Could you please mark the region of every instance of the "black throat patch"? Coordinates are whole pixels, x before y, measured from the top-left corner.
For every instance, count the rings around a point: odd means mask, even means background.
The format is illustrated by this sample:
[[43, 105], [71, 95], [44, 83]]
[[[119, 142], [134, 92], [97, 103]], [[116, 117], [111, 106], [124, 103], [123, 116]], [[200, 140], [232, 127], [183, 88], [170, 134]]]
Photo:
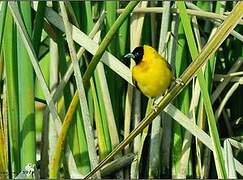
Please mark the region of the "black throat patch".
[[144, 54], [144, 50], [143, 46], [138, 46], [140, 47], [136, 47], [133, 51], [132, 54], [136, 57], [134, 59], [136, 64], [139, 64], [142, 60]]

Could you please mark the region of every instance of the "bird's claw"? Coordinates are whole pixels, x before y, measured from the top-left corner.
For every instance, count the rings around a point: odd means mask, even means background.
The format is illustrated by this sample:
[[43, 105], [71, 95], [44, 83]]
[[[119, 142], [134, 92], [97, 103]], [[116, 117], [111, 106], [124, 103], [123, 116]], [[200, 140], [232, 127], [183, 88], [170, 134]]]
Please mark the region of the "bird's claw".
[[154, 103], [152, 107], [152, 108], [154, 112], [158, 112], [158, 104], [156, 103]]
[[184, 81], [183, 83], [182, 79], [178, 78], [175, 80], [176, 84], [178, 84], [182, 86], [184, 86]]

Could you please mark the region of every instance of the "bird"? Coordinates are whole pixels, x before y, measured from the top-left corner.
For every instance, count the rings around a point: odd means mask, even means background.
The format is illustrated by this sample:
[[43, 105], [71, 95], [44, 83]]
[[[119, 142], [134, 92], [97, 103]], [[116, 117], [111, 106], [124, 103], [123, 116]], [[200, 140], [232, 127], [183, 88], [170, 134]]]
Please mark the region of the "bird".
[[[135, 86], [146, 96], [153, 99], [160, 97], [160, 96], [165, 94], [167, 90], [170, 86], [172, 82], [173, 78], [173, 72], [171, 67], [164, 57], [163, 57], [152, 47], [148, 45], [142, 45], [144, 46], [139, 46], [135, 48], [132, 52], [133, 53], [129, 53], [124, 56], [125, 59], [131, 59], [131, 58], [135, 61], [135, 65], [132, 68], [132, 81]], [[156, 107], [153, 109], [156, 110]]]

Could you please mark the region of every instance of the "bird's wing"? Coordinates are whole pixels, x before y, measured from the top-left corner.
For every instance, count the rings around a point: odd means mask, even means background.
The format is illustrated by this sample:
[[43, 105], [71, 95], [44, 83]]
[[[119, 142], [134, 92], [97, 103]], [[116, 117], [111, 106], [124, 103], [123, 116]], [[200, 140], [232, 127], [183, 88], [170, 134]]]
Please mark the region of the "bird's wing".
[[172, 80], [175, 80], [175, 77], [174, 72], [171, 65], [167, 62], [169, 61], [165, 61], [167, 65], [167, 66], [172, 73]]
[[165, 60], [166, 63], [168, 68], [170, 69], [171, 72], [172, 70], [172, 66], [168, 63], [169, 62]]
[[[172, 73], [172, 81], [175, 81], [176, 80], [173, 69], [172, 70], [172, 66], [168, 63], [169, 62], [165, 60], [165, 61], [167, 65], [167, 66]], [[170, 88], [172, 84], [172, 83], [171, 81]]]
[[165, 61], [166, 64], [170, 71], [174, 71], [172, 69], [172, 67], [164, 57], [159, 54], [160, 58], [158, 59], [162, 59], [160, 60]]

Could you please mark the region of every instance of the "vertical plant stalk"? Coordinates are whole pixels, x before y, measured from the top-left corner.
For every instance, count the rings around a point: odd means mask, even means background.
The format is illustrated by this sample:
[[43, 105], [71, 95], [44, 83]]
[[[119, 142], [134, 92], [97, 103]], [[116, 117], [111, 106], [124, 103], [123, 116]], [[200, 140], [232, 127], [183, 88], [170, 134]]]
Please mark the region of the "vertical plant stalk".
[[[29, 163], [36, 163], [36, 141], [35, 122], [35, 118], [34, 113], [35, 115], [34, 98], [34, 75], [33, 68], [30, 61], [27, 51], [23, 48], [24, 44], [20, 36], [19, 31], [17, 34], [17, 40], [18, 74], [18, 78], [19, 108], [19, 112], [20, 132], [21, 154], [21, 170]], [[19, 7], [22, 13], [26, 29], [29, 35], [33, 32], [31, 32], [32, 27], [31, 20], [31, 9], [30, 2], [21, 2]]]
[[[80, 104], [81, 108], [82, 116], [84, 123], [86, 136], [89, 141], [88, 145], [89, 151], [89, 155], [91, 163], [91, 169], [93, 169], [96, 165], [98, 163], [98, 159], [96, 154], [95, 145], [92, 129], [92, 127], [90, 123], [88, 107], [86, 98], [84, 93], [85, 91], [83, 86], [81, 73], [79, 69], [79, 63], [78, 65], [77, 55], [76, 51], [74, 47], [74, 42], [73, 42], [70, 28], [70, 24], [69, 24], [64, 2], [60, 2], [61, 11], [62, 13], [65, 30], [67, 36], [67, 40], [71, 58], [73, 65], [75, 77], [77, 85]], [[61, 151], [64, 147], [64, 146], [66, 135], [72, 119], [68, 120], [70, 121], [64, 121], [59, 135], [57, 144], [55, 149], [55, 153], [52, 161], [50, 166], [51, 166], [50, 178], [56, 178], [57, 176], [58, 171], [61, 157]], [[100, 177], [99, 172], [96, 177]]]
[[[172, 139], [173, 135], [172, 128], [173, 123], [172, 118], [168, 114], [162, 113], [161, 115], [163, 120], [162, 123], [162, 131], [161, 158], [161, 175], [167, 178], [171, 176], [170, 168], [171, 156], [172, 150], [171, 152]], [[174, 70], [174, 71], [178, 71], [175, 67], [179, 66], [180, 68], [180, 64], [174, 65], [177, 63], [176, 56], [179, 54], [184, 54], [177, 49], [183, 50], [183, 44], [184, 40], [183, 36], [180, 35], [178, 31], [179, 23], [179, 18], [178, 14], [173, 14], [172, 18], [171, 27], [171, 31], [174, 35], [175, 36], [171, 36], [168, 48], [168, 55], [167, 57], [168, 61]], [[181, 61], [179, 61], [179, 63], [184, 63]], [[180, 44], [180, 46], [177, 45]]]
[[41, 40], [42, 30], [43, 28], [44, 16], [46, 4], [48, 2], [44, 1], [39, 1], [38, 4], [37, 12], [35, 18], [33, 30], [32, 39], [33, 45], [36, 52], [37, 56], [39, 55], [39, 48]]
[[[138, 106], [138, 102], [141, 100], [136, 100], [139, 98], [134, 98], [135, 93], [132, 85], [130, 84], [129, 83], [126, 90], [125, 99], [125, 103], [124, 122], [124, 139], [129, 135], [131, 126], [132, 116], [132, 109], [135, 105], [133, 104], [137, 104], [136, 109], [134, 109], [134, 114], [133, 112], [134, 118], [134, 125], [136, 125], [136, 120], [138, 115], [140, 118], [140, 111], [139, 109], [137, 114], [137, 109], [141, 108], [139, 104]], [[133, 30], [136, 25], [137, 25], [137, 21], [135, 21], [135, 17], [137, 17], [137, 15], [133, 15], [129, 18], [130, 24], [131, 25], [128, 25], [130, 36], [130, 51], [132, 51], [135, 46], [135, 39], [134, 41], [135, 36], [139, 34], [140, 35], [139, 33], [135, 34], [133, 34], [134, 30]], [[129, 174], [132, 178], [133, 176], [132, 170], [135, 159], [133, 159], [133, 161], [131, 165], [131, 169], [130, 167], [125, 170], [125, 178], [130, 178], [129, 176]], [[133, 152], [137, 151], [136, 148], [137, 141], [139, 138], [139, 136], [135, 139], [133, 147]], [[131, 151], [131, 147], [127, 146], [125, 148], [125, 154]], [[130, 61], [130, 70], [134, 64], [134, 62], [132, 61]], [[125, 54], [124, 52], [123, 56]], [[131, 173], [128, 172], [131, 171]]]
[[[103, 127], [107, 126], [107, 129], [109, 133], [108, 136], [109, 139], [106, 140], [106, 144], [112, 146], [109, 150], [109, 152], [117, 145], [119, 144], [119, 137], [116, 124], [113, 110], [112, 106], [111, 99], [108, 86], [107, 81], [105, 74], [105, 70], [103, 64], [99, 62], [95, 71], [94, 74], [96, 85], [97, 92], [99, 104], [101, 112], [101, 115], [103, 123]], [[123, 175], [119, 172], [117, 173], [116, 174], [116, 178], [120, 178], [119, 179], [123, 178]], [[97, 37], [93, 39], [97, 42], [97, 44], [100, 39], [100, 32]], [[110, 142], [107, 142], [107, 141], [111, 141], [111, 144], [107, 144]], [[107, 153], [104, 155], [107, 156]]]
[[118, 34], [119, 39], [118, 37], [119, 45], [117, 51], [119, 52], [119, 56], [122, 57], [123, 57], [123, 55], [127, 52], [128, 48], [127, 46], [129, 31], [129, 18], [127, 18], [123, 23], [120, 28], [119, 31], [119, 36]]
[[[190, 161], [191, 159], [191, 150], [192, 134], [188, 131], [186, 131], [184, 137], [182, 147], [182, 154], [180, 157], [180, 165], [178, 173], [176, 176], [178, 178], [186, 178], [187, 175], [189, 170], [188, 171]], [[189, 114], [190, 118], [191, 121], [195, 123], [196, 122], [195, 117], [196, 106], [198, 103], [200, 94], [200, 90], [198, 82], [193, 79], [192, 91], [192, 95], [190, 107], [190, 112], [187, 110], [186, 114]], [[196, 18], [194, 15], [192, 18], [192, 22], [196, 38], [199, 52], [201, 52], [201, 48], [200, 35], [198, 29]], [[198, 150], [196, 145], [197, 159], [201, 160], [199, 155], [200, 153]], [[189, 109], [189, 96], [187, 99], [188, 107]], [[201, 162], [199, 166], [200, 168], [198, 169], [201, 169]], [[185, 100], [183, 100], [183, 104], [185, 104]], [[196, 141], [197, 143], [197, 138]]]
[[[104, 82], [100, 81], [97, 72], [99, 66], [99, 62], [94, 72], [94, 80], [91, 84], [92, 94], [94, 101], [95, 117], [96, 115], [95, 121], [96, 125], [97, 135], [99, 147], [99, 154], [100, 160], [104, 159], [109, 153], [112, 149], [111, 138], [110, 129], [108, 125], [109, 123], [107, 120], [108, 117], [104, 109], [109, 107], [105, 107], [104, 102], [103, 100], [104, 96], [101, 92], [101, 84], [106, 83], [106, 79]], [[94, 41], [98, 43], [100, 39], [101, 31], [99, 31], [96, 35], [94, 39]], [[86, 64], [88, 65], [88, 60], [86, 60]], [[115, 123], [114, 121], [110, 124]]]
[[[238, 2], [228, 17], [224, 22], [219, 28], [212, 39], [206, 44], [202, 51], [188, 67], [181, 76], [180, 79], [186, 86], [199, 69], [206, 63], [210, 56], [212, 56], [227, 37], [240, 20], [243, 15], [243, 2]], [[137, 136], [147, 125], [151, 123], [156, 116], [167, 106], [169, 102], [175, 98], [182, 90], [184, 86], [176, 82], [171, 89], [163, 98], [158, 104], [158, 111], [149, 113], [140, 123], [130, 134], [127, 138], [122, 141], [105, 159], [101, 161], [95, 169], [88, 174], [85, 178], [89, 178], [104, 165], [108, 162], [119, 152]]]
[[0, 5], [0, 49], [2, 49], [3, 36], [5, 24], [6, 17], [7, 7], [7, 1], [2, 1]]
[[[190, 114], [192, 118], [190, 118], [195, 124], [196, 122], [196, 116], [195, 114], [197, 105], [204, 105], [201, 103], [199, 103], [202, 96], [200, 98], [200, 89], [198, 79], [195, 80], [197, 81], [193, 81], [192, 94], [192, 98], [190, 108]], [[196, 163], [195, 167], [196, 171], [196, 177], [202, 177], [202, 169], [201, 154], [200, 143], [197, 138], [195, 138], [196, 148], [195, 146], [196, 156]], [[197, 44], [199, 53], [200, 51], [201, 53], [202, 45], [202, 44], [198, 25], [196, 16], [193, 16], [192, 19], [192, 24], [194, 31], [196, 37], [195, 37]], [[181, 158], [181, 163], [183, 163], [183, 161], [189, 161], [191, 158], [189, 152], [191, 152], [191, 147], [192, 137], [191, 133], [187, 131], [185, 134], [185, 138], [187, 136], [189, 140], [189, 144], [188, 142], [185, 142], [185, 147], [187, 143], [189, 147], [187, 153], [185, 153], [185, 158]], [[187, 170], [185, 166], [184, 170], [181, 166], [182, 174], [185, 175]], [[211, 86], [211, 81], [207, 81], [208, 88], [209, 87]], [[211, 63], [214, 59], [215, 55], [214, 54], [211, 58]], [[205, 74], [205, 65], [202, 69]], [[210, 59], [209, 61], [207, 66], [209, 69]], [[215, 32], [216, 31], [212, 31], [211, 34], [214, 34]], [[206, 73], [206, 78], [208, 78], [208, 73]], [[200, 108], [201, 107], [197, 108], [200, 109]]]
[[8, 124], [9, 139], [9, 143], [10, 157], [9, 155], [10, 163], [10, 168], [11, 172], [9, 176], [9, 178], [14, 178], [20, 171], [20, 155], [19, 132], [18, 99], [18, 95], [17, 91], [18, 87], [17, 80], [18, 75], [17, 74], [17, 70], [16, 45], [16, 36], [13, 35], [16, 34], [16, 30], [14, 26], [13, 19], [9, 10], [7, 10], [5, 30], [4, 43], [4, 59], [6, 75], [6, 93]]
[[[151, 133], [151, 137], [149, 151], [149, 162], [148, 177], [149, 179], [158, 178], [160, 177], [161, 167], [161, 161], [160, 157], [161, 152], [161, 148], [162, 130], [161, 125], [162, 119], [162, 113], [166, 113], [162, 111], [161, 115], [156, 117], [152, 123]], [[163, 11], [161, 23], [160, 34], [158, 51], [160, 55], [164, 56], [167, 60], [167, 57], [165, 57], [165, 47], [167, 43], [166, 38], [168, 30], [170, 15], [170, 2], [165, 1], [165, 2], [161, 3], [163, 4]], [[169, 119], [163, 119], [165, 121]], [[167, 116], [163, 116], [164, 117], [169, 117]]]
[[[110, 97], [112, 102], [115, 119], [117, 122], [118, 128], [120, 123], [118, 122], [119, 114], [121, 114], [121, 110], [119, 107], [119, 102], [121, 101], [121, 97], [117, 97], [117, 84], [119, 83], [117, 75], [115, 72], [108, 68], [107, 70], [106, 68], [106, 76], [110, 94]], [[117, 15], [116, 11], [117, 7], [117, 1], [105, 1], [104, 6], [105, 6], [105, 10], [107, 13], [106, 19], [106, 23], [105, 28], [107, 33], [117, 19]], [[117, 33], [112, 39], [108, 46], [108, 51], [113, 54], [114, 54], [117, 52], [118, 46], [118, 42], [117, 44], [118, 38]]]
[[[186, 69], [187, 65], [189, 64], [187, 56], [187, 50], [186, 45], [185, 34], [181, 21], [179, 21], [179, 15], [177, 15], [177, 26], [178, 24], [177, 30], [177, 34], [178, 42], [175, 47], [176, 51], [174, 57], [175, 61], [173, 67], [173, 62], [171, 62], [173, 68], [174, 67], [175, 69], [175, 76], [176, 78], [180, 76], [182, 72]], [[172, 177], [175, 178], [178, 176], [180, 167], [181, 167], [180, 163], [180, 159], [183, 155], [182, 154], [182, 138], [183, 140], [182, 134], [182, 130], [181, 125], [174, 121], [172, 123], [172, 143], [173, 141], [171, 154], [172, 160]], [[188, 101], [189, 99], [188, 94], [189, 87], [185, 87], [180, 95], [178, 95], [176, 103], [180, 110], [185, 113], [188, 113], [187, 106], [188, 108]], [[172, 57], [171, 60], [173, 59]]]
[[[2, 100], [1, 98], [0, 115], [0, 179], [8, 179], [9, 177], [9, 169], [8, 171], [9, 160], [8, 151], [9, 153], [8, 138], [8, 133], [7, 124], [8, 126], [7, 119], [4, 115], [4, 111], [6, 107], [3, 106], [7, 106], [6, 105], [4, 101], [6, 100], [6, 97], [4, 97], [6, 95], [5, 91], [5, 87], [4, 83], [1, 83], [0, 84], [2, 90], [1, 93], [3, 97]], [[3, 52], [4, 51], [0, 50], [0, 70], [0, 80], [3, 82], [3, 68], [2, 70], [3, 62]]]
[[226, 139], [224, 142], [224, 155], [225, 163], [227, 174], [229, 179], [237, 179], [237, 175], [235, 165], [233, 154], [232, 148], [230, 143], [229, 139]]
[[[50, 43], [49, 47], [50, 51], [50, 55], [49, 74], [49, 85], [51, 92], [54, 92], [58, 83], [58, 66], [59, 62], [58, 47], [57, 43], [52, 39], [50, 39]], [[44, 127], [43, 130], [47, 129], [48, 131], [48, 133], [43, 136], [45, 136], [47, 135], [46, 139], [43, 141], [47, 141], [48, 143], [48, 161], [49, 163], [47, 164], [48, 168], [49, 175], [52, 169], [52, 168], [50, 164], [55, 153], [55, 146], [57, 142], [58, 138], [58, 134], [55, 127], [54, 129], [55, 125], [54, 119], [52, 117], [50, 113], [48, 121], [43, 122], [45, 123], [49, 123], [44, 125], [50, 128], [48, 128]], [[56, 107], [58, 106], [56, 103]]]
[[[130, 51], [131, 51], [136, 47], [140, 45], [141, 38], [143, 26], [144, 22], [145, 14], [135, 14], [131, 16], [130, 35]], [[127, 95], [129, 95], [132, 91], [133, 95], [127, 98], [129, 98], [133, 100], [132, 102], [132, 106], [133, 112], [130, 117], [126, 117], [128, 118], [132, 118], [130, 119], [133, 120], [133, 125], [135, 128], [141, 119], [141, 93], [133, 88], [133, 86], [129, 84], [127, 90]], [[138, 168], [140, 163], [141, 157], [140, 155], [143, 148], [143, 143], [142, 141], [141, 136], [138, 136], [134, 139], [133, 148], [133, 153], [138, 154], [137, 158], [134, 159], [131, 165], [130, 172], [130, 178], [133, 179], [138, 179], [139, 177], [139, 168]], [[147, 2], [144, 1], [137, 5], [137, 7], [147, 7]], [[131, 61], [130, 66], [130, 70], [135, 65], [134, 61]], [[124, 138], [129, 135], [130, 132], [126, 132], [126, 136]], [[125, 126], [129, 126], [132, 124], [128, 124]], [[128, 119], [124, 120], [127, 121]], [[146, 136], [147, 135], [143, 136], [146, 137]]]
[[102, 94], [101, 98], [103, 98], [105, 108], [105, 112], [107, 119], [110, 135], [111, 140], [112, 144], [112, 149], [117, 145], [119, 144], [119, 134], [115, 123], [115, 119], [113, 110], [109, 93], [109, 91], [106, 81], [107, 83], [107, 80], [105, 76], [105, 71], [104, 66], [102, 63], [98, 63], [97, 68], [97, 77], [99, 81], [100, 85], [101, 94]]

